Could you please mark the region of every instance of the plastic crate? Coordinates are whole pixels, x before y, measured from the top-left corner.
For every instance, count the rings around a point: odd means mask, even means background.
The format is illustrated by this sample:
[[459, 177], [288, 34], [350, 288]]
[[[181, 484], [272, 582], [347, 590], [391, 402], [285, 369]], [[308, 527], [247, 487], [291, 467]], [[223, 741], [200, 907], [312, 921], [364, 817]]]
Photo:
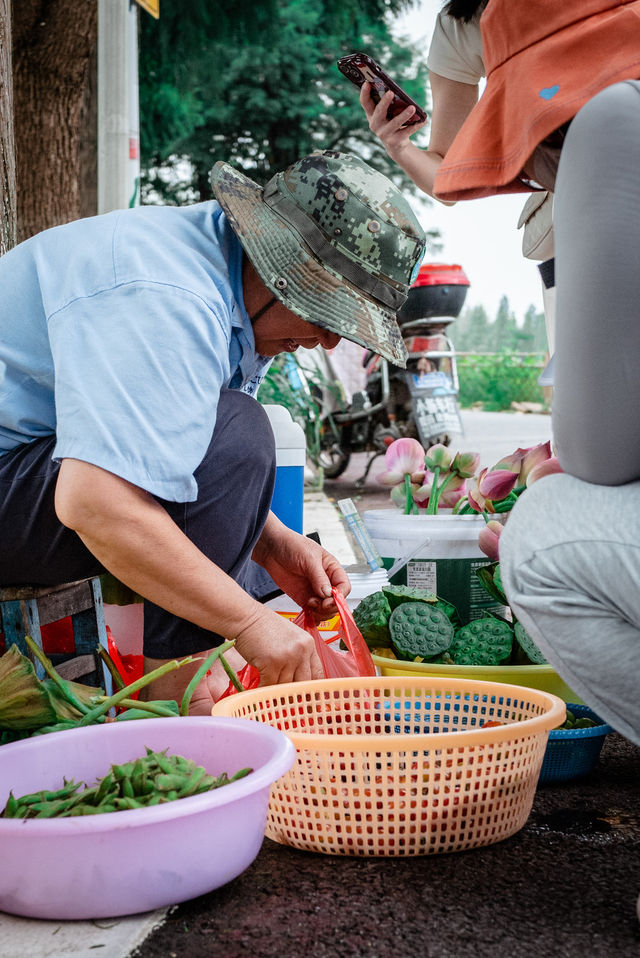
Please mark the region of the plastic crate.
[[586, 717], [600, 724], [592, 727], [577, 729], [555, 729], [550, 732], [540, 775], [540, 784], [569, 781], [587, 774], [594, 768], [597, 762], [607, 734], [614, 730], [600, 719], [591, 709], [584, 705], [568, 703], [567, 707], [577, 718]]
[[[266, 833], [272, 840], [307, 851], [362, 856], [407, 856], [456, 851], [492, 844], [514, 834], [524, 825], [530, 813], [549, 732], [564, 719], [565, 705], [558, 697], [533, 689], [487, 682], [426, 678], [389, 678], [373, 677], [303, 682], [260, 688], [224, 698], [213, 707], [213, 713], [267, 723], [287, 733], [297, 748], [297, 764], [272, 787]], [[486, 722], [500, 723], [484, 729]]]

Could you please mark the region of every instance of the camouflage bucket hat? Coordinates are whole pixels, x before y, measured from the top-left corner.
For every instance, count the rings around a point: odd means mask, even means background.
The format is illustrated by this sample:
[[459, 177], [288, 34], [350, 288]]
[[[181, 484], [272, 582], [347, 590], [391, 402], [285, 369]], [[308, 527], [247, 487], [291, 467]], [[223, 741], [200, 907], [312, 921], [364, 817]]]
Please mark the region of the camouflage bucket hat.
[[407, 355], [396, 318], [424, 254], [425, 234], [409, 205], [391, 181], [354, 155], [326, 151], [310, 154], [272, 178], [263, 189], [227, 163], [216, 162], [211, 174], [212, 189], [248, 256], [264, 283], [282, 303], [302, 318], [371, 349], [396, 364], [405, 366]]

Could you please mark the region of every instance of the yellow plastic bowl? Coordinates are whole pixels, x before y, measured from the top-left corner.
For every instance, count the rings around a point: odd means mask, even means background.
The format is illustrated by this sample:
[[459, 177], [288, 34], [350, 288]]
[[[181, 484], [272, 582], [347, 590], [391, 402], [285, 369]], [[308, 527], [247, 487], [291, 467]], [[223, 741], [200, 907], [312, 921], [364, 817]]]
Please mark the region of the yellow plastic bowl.
[[386, 676], [406, 676], [468, 679], [504, 683], [538, 689], [552, 694], [567, 702], [583, 704], [581, 699], [570, 688], [550, 665], [465, 666], [423, 662], [419, 663], [388, 658], [373, 653], [372, 658], [381, 675]]
[[287, 733], [297, 750], [297, 762], [271, 789], [266, 835], [277, 842], [308, 851], [358, 856], [408, 856], [455, 851], [491, 844], [513, 835], [524, 825], [530, 813], [550, 730], [562, 723], [567, 712], [563, 701], [547, 692], [512, 685], [447, 678], [374, 676], [276, 685], [235, 694], [215, 704], [213, 714], [267, 723]]

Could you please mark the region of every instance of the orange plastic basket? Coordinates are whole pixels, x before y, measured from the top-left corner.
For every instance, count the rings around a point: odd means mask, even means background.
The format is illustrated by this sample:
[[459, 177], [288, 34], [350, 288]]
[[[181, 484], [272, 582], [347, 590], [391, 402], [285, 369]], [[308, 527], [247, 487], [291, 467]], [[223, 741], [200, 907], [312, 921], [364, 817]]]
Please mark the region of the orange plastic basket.
[[[315, 852], [369, 856], [402, 856], [455, 851], [496, 843], [520, 830], [529, 816], [550, 730], [564, 721], [565, 703], [550, 693], [518, 686], [470, 680], [369, 677], [294, 683], [260, 688], [231, 696], [214, 705], [213, 714], [266, 722], [288, 733], [297, 749], [297, 764], [271, 788], [266, 836], [280, 843]], [[498, 727], [482, 728], [486, 722], [500, 722]]]

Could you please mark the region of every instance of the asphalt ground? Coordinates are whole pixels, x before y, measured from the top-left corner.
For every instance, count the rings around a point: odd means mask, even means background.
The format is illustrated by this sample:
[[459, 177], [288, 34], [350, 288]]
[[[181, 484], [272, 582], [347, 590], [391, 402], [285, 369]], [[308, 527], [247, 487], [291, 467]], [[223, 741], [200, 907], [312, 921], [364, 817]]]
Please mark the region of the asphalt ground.
[[607, 736], [598, 767], [579, 782], [538, 787], [529, 821], [519, 833], [498, 844], [464, 852], [408, 858], [368, 858], [333, 856], [295, 850], [266, 839], [254, 865], [227, 886], [177, 907], [136, 951], [138, 958], [296, 958], [307, 955], [317, 958], [399, 958], [412, 955], [427, 958], [634, 958], [640, 954], [640, 924], [636, 917], [636, 900], [640, 891], [640, 816], [639, 812], [640, 750], [616, 734]]

